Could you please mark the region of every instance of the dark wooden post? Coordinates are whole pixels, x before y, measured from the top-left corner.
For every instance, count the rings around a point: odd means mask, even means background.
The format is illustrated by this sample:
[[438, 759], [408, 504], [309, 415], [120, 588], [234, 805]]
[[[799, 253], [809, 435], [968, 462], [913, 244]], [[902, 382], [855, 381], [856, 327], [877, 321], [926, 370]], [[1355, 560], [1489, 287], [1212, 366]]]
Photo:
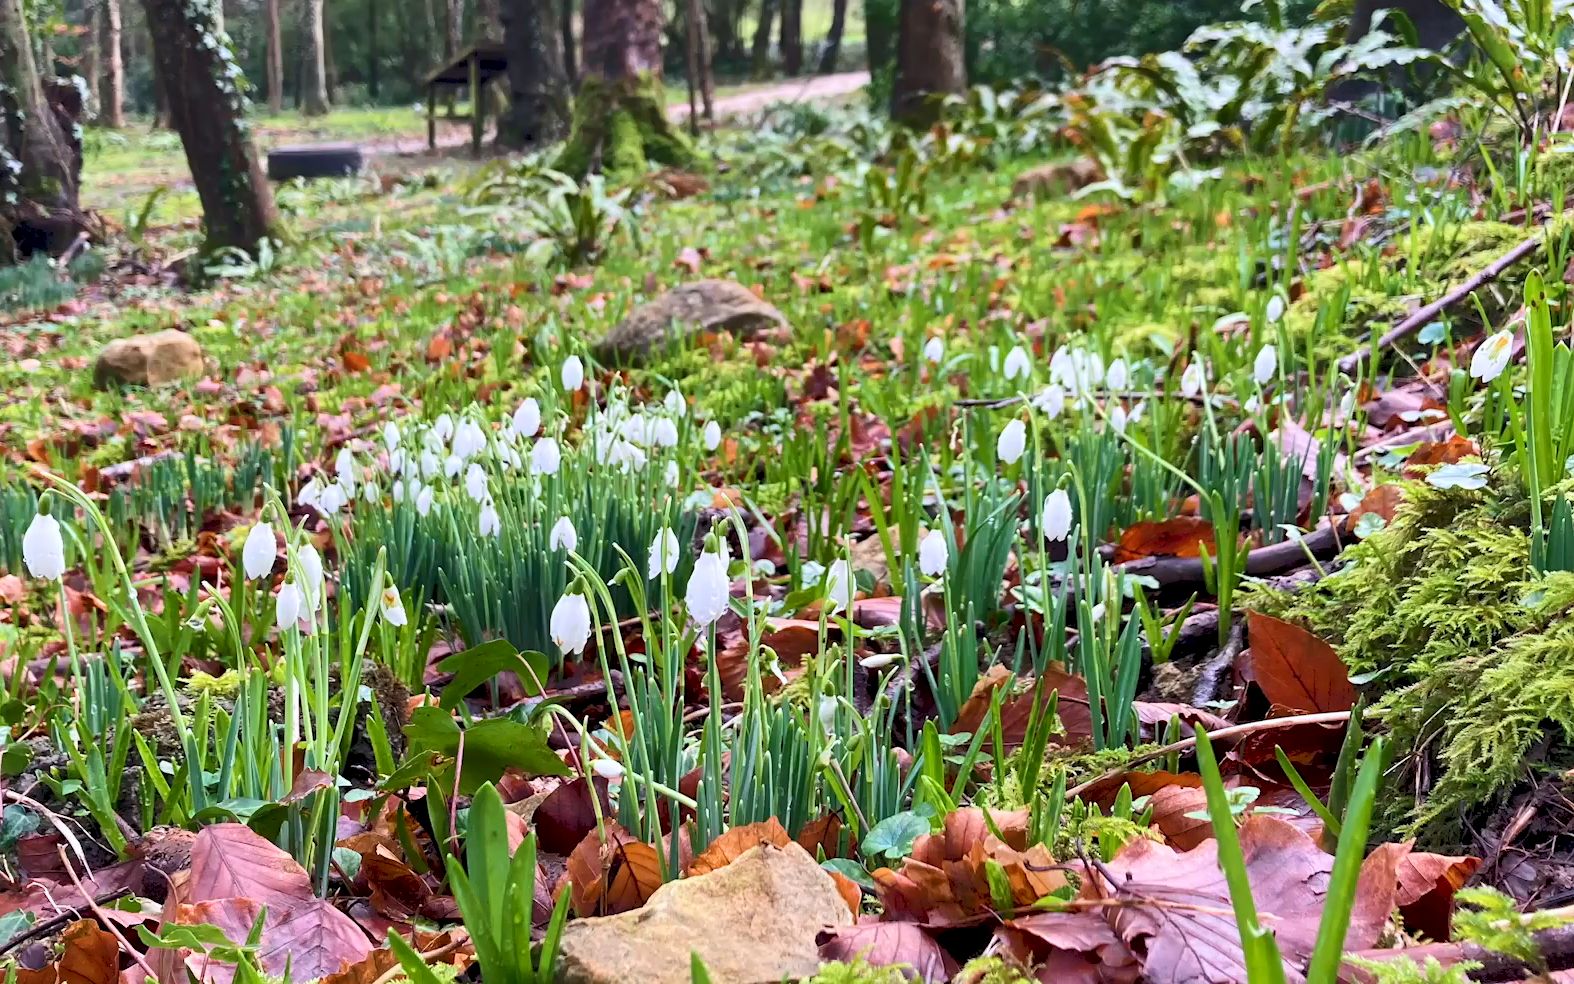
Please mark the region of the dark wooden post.
[[435, 106], [436, 84], [429, 82], [427, 86], [426, 100], [427, 120], [428, 149], [435, 152], [436, 144]]
[[485, 128], [485, 110], [482, 98], [482, 85], [480, 77], [480, 59], [478, 49], [472, 48], [468, 61], [472, 132], [472, 156], [477, 159], [481, 157]]

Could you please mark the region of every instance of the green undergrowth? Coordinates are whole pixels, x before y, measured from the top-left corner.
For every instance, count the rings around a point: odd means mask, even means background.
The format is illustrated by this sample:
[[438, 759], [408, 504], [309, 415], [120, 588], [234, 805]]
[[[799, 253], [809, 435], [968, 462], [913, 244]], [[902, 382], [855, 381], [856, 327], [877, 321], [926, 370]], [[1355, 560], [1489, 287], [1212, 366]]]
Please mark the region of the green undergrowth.
[[1439, 845], [1455, 843], [1468, 818], [1499, 803], [1517, 785], [1538, 776], [1562, 773], [1574, 760], [1574, 574], [1556, 573], [1537, 579], [1529, 563], [1529, 501], [1513, 472], [1507, 471], [1481, 491], [1440, 490], [1421, 482], [1405, 483], [1405, 499], [1391, 524], [1347, 550], [1341, 569], [1312, 588], [1294, 594], [1258, 589], [1248, 593], [1244, 607], [1299, 622], [1333, 643], [1355, 679], [1378, 697], [1375, 708], [1401, 751], [1389, 778], [1394, 795], [1384, 798], [1383, 824]]

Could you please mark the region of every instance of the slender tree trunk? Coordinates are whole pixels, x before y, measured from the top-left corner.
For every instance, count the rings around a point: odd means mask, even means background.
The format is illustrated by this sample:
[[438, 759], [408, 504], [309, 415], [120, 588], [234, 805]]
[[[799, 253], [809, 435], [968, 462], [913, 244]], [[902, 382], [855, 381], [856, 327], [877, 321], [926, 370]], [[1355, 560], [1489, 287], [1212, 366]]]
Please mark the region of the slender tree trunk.
[[309, 115], [322, 115], [328, 113], [329, 105], [325, 51], [324, 22], [324, 0], [305, 0], [303, 34], [305, 69], [303, 88], [303, 112]]
[[701, 0], [686, 0], [685, 16], [687, 67], [690, 98], [690, 133], [698, 134], [698, 114], [694, 96], [697, 88], [703, 108], [704, 119], [714, 122], [713, 93], [708, 32], [705, 9]]
[[498, 142], [504, 146], [519, 149], [536, 149], [556, 141], [566, 135], [570, 119], [570, 87], [563, 64], [558, 7], [554, 0], [507, 0], [501, 13], [504, 39], [509, 55], [509, 82], [511, 98], [507, 115], [499, 121]]
[[766, 78], [769, 72], [770, 38], [778, 0], [761, 0], [761, 5], [759, 18], [752, 41], [751, 51], [752, 73], [755, 78]]
[[803, 66], [803, 50], [801, 21], [803, 0], [779, 0], [781, 7], [781, 16], [780, 49], [782, 54], [784, 73], [790, 77], [800, 74]]
[[263, 174], [244, 121], [246, 101], [227, 70], [234, 58], [223, 44], [213, 44], [216, 37], [213, 0], [142, 0], [153, 41], [156, 73], [163, 82], [170, 115], [183, 143], [188, 164], [203, 207], [207, 253], [229, 246], [254, 252], [260, 239], [277, 235], [279, 222], [271, 190]]
[[275, 114], [283, 112], [284, 96], [282, 28], [280, 0], [265, 0], [264, 21], [267, 48], [266, 77], [267, 101], [270, 111]]
[[464, 0], [447, 0], [446, 5], [444, 28], [445, 51], [451, 59], [463, 47], [464, 39]]
[[378, 0], [367, 0], [368, 59], [367, 72], [369, 96], [375, 104], [380, 94], [380, 77], [381, 55], [379, 43], [379, 7]]
[[938, 110], [937, 97], [965, 92], [966, 82], [963, 36], [964, 0], [902, 0], [899, 24], [896, 71], [891, 92], [891, 113], [893, 118], [913, 126], [926, 127], [934, 122]]
[[866, 56], [867, 66], [872, 75], [878, 75], [892, 67], [901, 0], [863, 0], [866, 41]]
[[556, 169], [578, 176], [598, 168], [622, 175], [640, 175], [652, 164], [683, 168], [692, 166], [699, 156], [680, 128], [674, 127], [665, 112], [661, 77], [664, 18], [660, 0], [584, 0], [582, 78], [570, 137], [555, 161]]
[[561, 34], [561, 46], [566, 77], [572, 86], [577, 86], [579, 79], [579, 74], [577, 62], [577, 50], [574, 29], [574, 0], [560, 0]]
[[89, 115], [95, 117], [101, 115], [102, 94], [103, 58], [102, 52], [103, 38], [102, 8], [101, 3], [88, 0], [84, 5], [85, 27], [82, 43], [81, 73], [85, 80], [87, 89]]
[[121, 0], [103, 0], [102, 6], [104, 30], [102, 42], [104, 81], [100, 104], [100, 125], [117, 129], [124, 126], [125, 72], [122, 48], [123, 40]]
[[832, 22], [828, 32], [818, 68], [819, 74], [830, 74], [836, 71], [843, 36], [845, 28], [848, 0], [833, 0]]
[[35, 252], [57, 254], [67, 249], [85, 224], [77, 200], [80, 165], [64, 127], [50, 103], [34, 55], [20, 0], [0, 0], [0, 265], [8, 265]]

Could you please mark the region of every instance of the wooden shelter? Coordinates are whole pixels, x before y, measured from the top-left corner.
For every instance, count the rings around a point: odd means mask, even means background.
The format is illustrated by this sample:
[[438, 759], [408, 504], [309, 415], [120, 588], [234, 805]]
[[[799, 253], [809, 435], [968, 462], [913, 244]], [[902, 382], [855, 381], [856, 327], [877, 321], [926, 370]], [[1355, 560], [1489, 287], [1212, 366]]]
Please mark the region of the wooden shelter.
[[500, 42], [483, 40], [474, 43], [428, 75], [425, 83], [428, 145], [431, 150], [436, 150], [436, 107], [439, 91], [468, 88], [471, 108], [472, 140], [472, 154], [480, 157], [485, 131], [486, 105], [482, 95], [488, 82], [500, 76], [506, 76], [508, 67], [508, 52]]

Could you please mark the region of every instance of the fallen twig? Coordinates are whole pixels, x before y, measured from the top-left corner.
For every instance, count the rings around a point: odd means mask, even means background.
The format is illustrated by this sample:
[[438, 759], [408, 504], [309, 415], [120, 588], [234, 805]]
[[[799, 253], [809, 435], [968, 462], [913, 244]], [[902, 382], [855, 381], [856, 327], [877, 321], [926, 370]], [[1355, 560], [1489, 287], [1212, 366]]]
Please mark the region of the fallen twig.
[[[1335, 556], [1342, 547], [1337, 525], [1329, 522], [1298, 540], [1292, 539], [1253, 549], [1246, 556], [1245, 574], [1256, 576], [1265, 576], [1279, 573], [1307, 562], [1308, 552], [1313, 558], [1326, 559]], [[1172, 557], [1146, 557], [1118, 565], [1119, 570], [1152, 578], [1162, 586], [1206, 583], [1202, 558]], [[1113, 556], [1113, 547], [1101, 548]]]
[[[1540, 231], [1528, 238], [1438, 299], [1420, 308], [1394, 326], [1379, 339], [1378, 349], [1387, 348], [1435, 320], [1438, 315], [1493, 281], [1505, 271], [1540, 247], [1544, 241], [1544, 233]], [[1349, 374], [1374, 355], [1370, 346], [1364, 346], [1339, 361], [1339, 371]]]

